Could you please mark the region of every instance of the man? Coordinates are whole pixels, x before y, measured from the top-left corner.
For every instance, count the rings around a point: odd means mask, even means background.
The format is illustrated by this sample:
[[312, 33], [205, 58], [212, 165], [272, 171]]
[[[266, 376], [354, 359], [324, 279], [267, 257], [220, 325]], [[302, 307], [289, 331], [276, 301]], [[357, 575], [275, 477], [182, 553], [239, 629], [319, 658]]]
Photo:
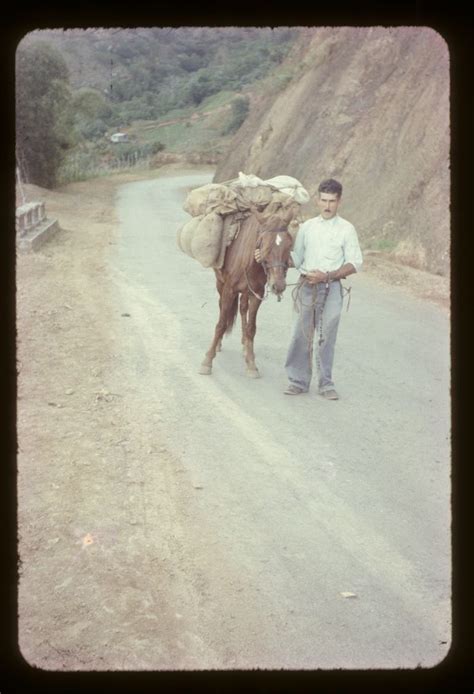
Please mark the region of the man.
[[317, 328], [317, 341], [316, 358], [319, 380], [319, 392], [325, 399], [339, 400], [332, 378], [332, 371], [337, 333], [343, 301], [343, 294], [340, 280], [360, 270], [362, 265], [362, 256], [356, 231], [352, 224], [338, 215], [342, 192], [342, 185], [334, 179], [328, 179], [319, 184], [317, 203], [321, 215], [304, 222], [299, 229], [291, 256], [293, 266], [301, 271], [296, 298], [297, 318], [285, 365], [289, 381], [285, 394], [298, 395], [308, 391], [312, 377], [313, 345], [315, 331]]

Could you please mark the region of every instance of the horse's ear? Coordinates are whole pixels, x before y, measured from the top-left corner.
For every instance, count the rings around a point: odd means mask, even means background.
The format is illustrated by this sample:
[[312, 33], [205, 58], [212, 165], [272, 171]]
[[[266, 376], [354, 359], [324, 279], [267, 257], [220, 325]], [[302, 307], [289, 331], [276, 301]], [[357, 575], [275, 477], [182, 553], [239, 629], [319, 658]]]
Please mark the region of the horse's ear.
[[292, 220], [288, 226], [288, 231], [292, 238], [294, 243], [296, 239], [300, 224], [295, 220]]
[[262, 223], [261, 228], [262, 232], [270, 231], [274, 231], [284, 225], [284, 222], [281, 217], [277, 214], [273, 214], [266, 217]]

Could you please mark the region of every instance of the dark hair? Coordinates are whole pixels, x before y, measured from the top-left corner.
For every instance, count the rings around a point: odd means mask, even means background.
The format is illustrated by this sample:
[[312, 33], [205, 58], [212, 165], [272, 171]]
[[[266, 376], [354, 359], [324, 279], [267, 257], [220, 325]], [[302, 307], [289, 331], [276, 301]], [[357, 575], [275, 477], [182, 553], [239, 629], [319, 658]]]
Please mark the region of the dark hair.
[[318, 189], [318, 193], [324, 193], [335, 194], [339, 197], [341, 197], [343, 189], [341, 183], [340, 183], [334, 179], [326, 179], [320, 183]]

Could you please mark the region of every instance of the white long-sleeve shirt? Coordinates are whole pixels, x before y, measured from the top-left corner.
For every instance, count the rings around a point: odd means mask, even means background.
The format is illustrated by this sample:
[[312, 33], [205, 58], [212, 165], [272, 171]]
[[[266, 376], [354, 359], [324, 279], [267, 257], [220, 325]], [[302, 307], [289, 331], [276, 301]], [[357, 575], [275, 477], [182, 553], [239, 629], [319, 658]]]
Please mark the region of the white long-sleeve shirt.
[[351, 263], [358, 272], [362, 268], [363, 259], [356, 230], [351, 223], [337, 215], [326, 221], [321, 215], [307, 220], [299, 228], [291, 255], [295, 268], [299, 269], [303, 274], [316, 270], [327, 272], [336, 270], [346, 263]]

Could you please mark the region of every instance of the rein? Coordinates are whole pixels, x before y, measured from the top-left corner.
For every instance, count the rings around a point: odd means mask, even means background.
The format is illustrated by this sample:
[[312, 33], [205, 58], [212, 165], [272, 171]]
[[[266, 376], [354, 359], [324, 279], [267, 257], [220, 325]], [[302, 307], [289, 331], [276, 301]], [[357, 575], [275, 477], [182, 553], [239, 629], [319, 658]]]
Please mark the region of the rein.
[[[263, 297], [259, 296], [252, 288], [249, 281], [248, 276], [247, 270], [245, 270], [245, 275], [247, 283], [248, 288], [250, 291], [255, 297], [261, 301], [263, 301], [267, 298], [269, 291], [267, 285], [265, 288], [265, 292]], [[281, 300], [279, 296], [277, 300]]]
[[[300, 313], [303, 306], [306, 308], [315, 308], [316, 306], [318, 297], [317, 284], [313, 284], [313, 296], [312, 301], [308, 304], [303, 304], [300, 294], [301, 288], [305, 283], [305, 280], [302, 274], [297, 282], [289, 286], [295, 286], [292, 292], [292, 297], [294, 304], [295, 312]], [[324, 295], [319, 318], [319, 338], [318, 342], [319, 346], [323, 343], [323, 318], [324, 310], [329, 292], [330, 283], [326, 282], [325, 285]], [[340, 280], [339, 280], [342, 291], [342, 297], [344, 300], [344, 296], [348, 296], [346, 312], [349, 310], [351, 295], [351, 291], [352, 287], [345, 287]], [[313, 340], [313, 335], [306, 335], [303, 329], [303, 334], [312, 348]]]
[[[303, 304], [300, 294], [302, 286], [305, 284], [305, 279], [301, 275], [299, 280], [296, 284], [296, 288], [293, 290], [292, 294], [295, 310], [299, 313], [303, 307], [315, 309], [318, 298], [317, 284], [312, 284], [313, 292], [313, 298], [309, 304]], [[329, 283], [325, 283], [324, 295], [319, 318], [319, 339], [318, 344], [321, 345], [324, 339], [323, 336], [323, 314], [329, 292]], [[313, 339], [312, 334], [306, 335], [303, 329], [304, 337], [307, 339], [309, 344], [312, 345]]]

